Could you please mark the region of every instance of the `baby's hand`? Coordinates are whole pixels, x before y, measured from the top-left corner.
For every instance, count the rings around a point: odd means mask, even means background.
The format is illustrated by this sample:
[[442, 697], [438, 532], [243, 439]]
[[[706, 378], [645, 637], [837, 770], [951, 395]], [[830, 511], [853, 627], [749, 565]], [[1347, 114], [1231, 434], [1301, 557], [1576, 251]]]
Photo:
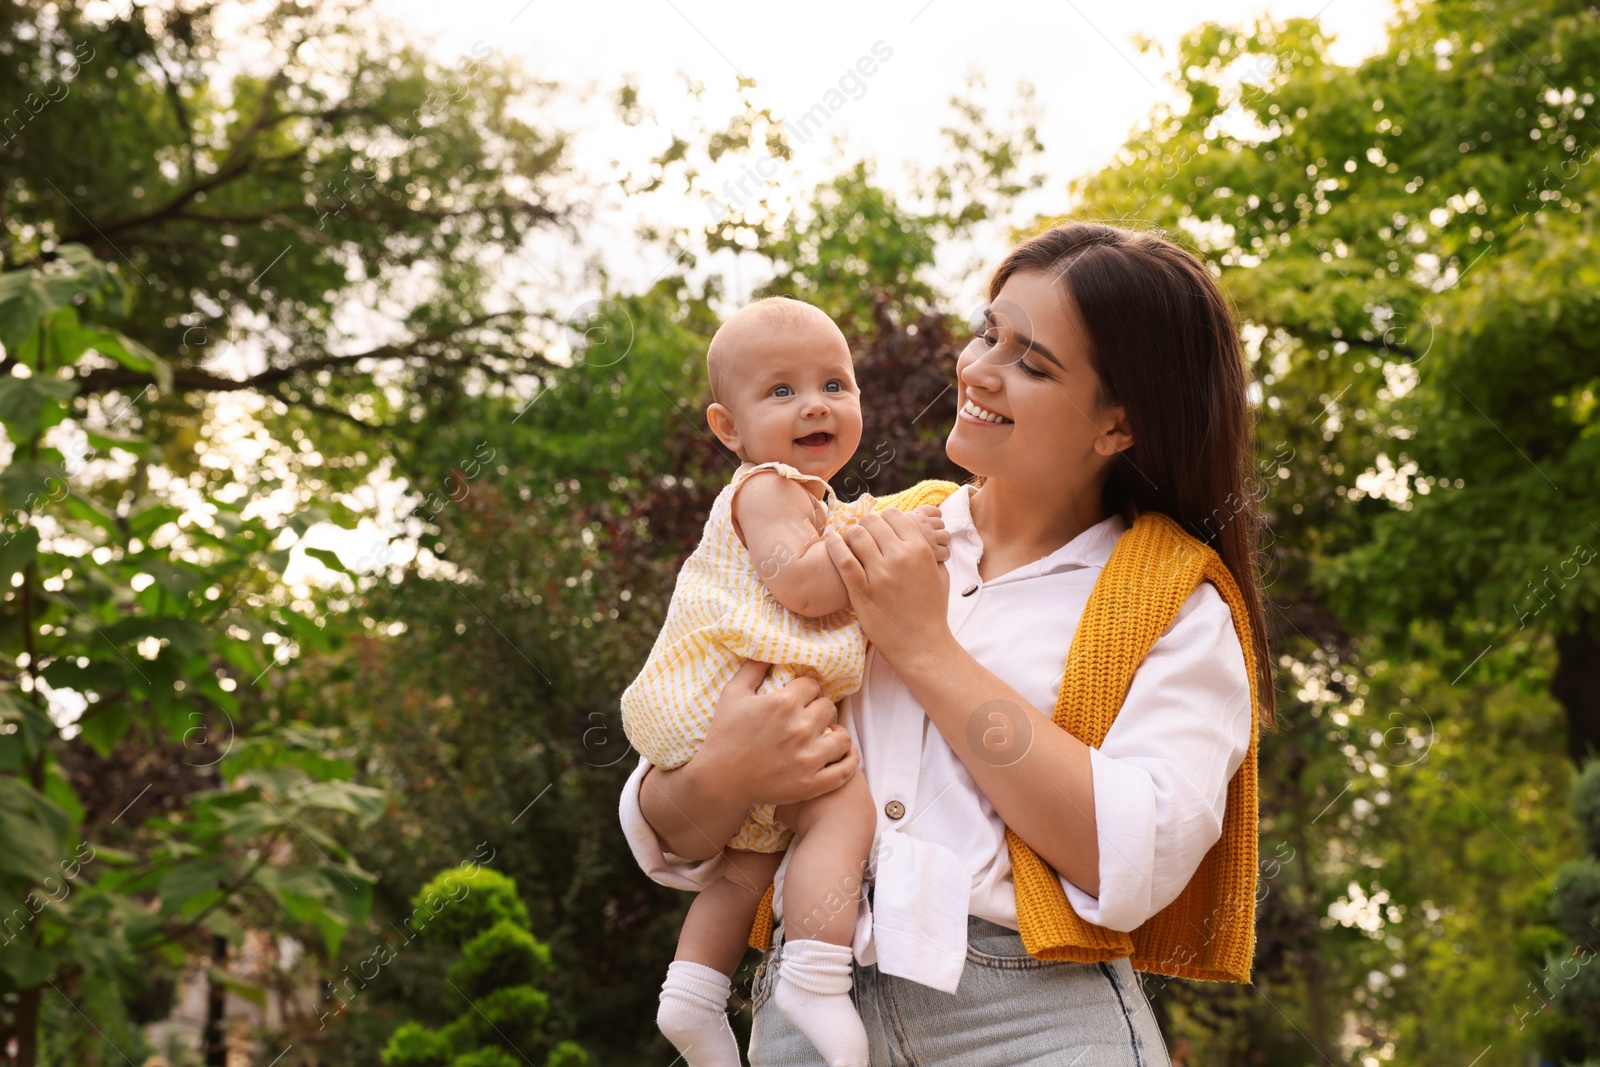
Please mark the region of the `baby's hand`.
[[929, 545], [933, 549], [936, 560], [942, 563], [949, 559], [951, 535], [945, 527], [940, 509], [932, 505], [923, 505], [910, 513]]

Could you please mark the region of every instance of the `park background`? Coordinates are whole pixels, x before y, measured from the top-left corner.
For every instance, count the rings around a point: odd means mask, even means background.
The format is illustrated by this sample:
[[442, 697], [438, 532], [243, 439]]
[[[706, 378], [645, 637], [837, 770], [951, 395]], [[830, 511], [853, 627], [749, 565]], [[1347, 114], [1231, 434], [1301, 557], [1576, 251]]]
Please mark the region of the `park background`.
[[703, 350], [720, 317], [753, 295], [790, 294], [820, 304], [847, 330], [867, 404], [861, 453], [836, 481], [845, 497], [958, 474], [943, 456], [954, 367], [989, 268], [1013, 239], [1063, 215], [1158, 228], [1211, 263], [1236, 307], [1253, 374], [1259, 448], [1248, 490], [1261, 501], [1280, 724], [1262, 740], [1258, 946], [1253, 987], [1147, 981], [1167, 1038], [1194, 1064], [1488, 1067], [1600, 1057], [1600, 779], [1579, 774], [1600, 743], [1600, 270], [1596, 241], [1600, 11], [1568, 0], [958, 6], [945, 0], [767, 9], [693, 1], [584, 5], [4, 1], [0, 43], [0, 1063], [455, 1066], [670, 1064], [651, 1018], [686, 898], [643, 879], [617, 830], [616, 797], [631, 764], [616, 700], [649, 649], [674, 577], [731, 462], [705, 432]]

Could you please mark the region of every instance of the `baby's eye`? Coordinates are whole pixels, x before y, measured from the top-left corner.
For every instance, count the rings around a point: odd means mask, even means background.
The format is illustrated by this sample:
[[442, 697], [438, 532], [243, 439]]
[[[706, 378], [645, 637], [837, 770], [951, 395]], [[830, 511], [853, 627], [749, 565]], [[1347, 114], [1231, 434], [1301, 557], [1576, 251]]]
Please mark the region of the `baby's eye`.
[[771, 395], [775, 397], [784, 398], [793, 395], [793, 390], [788, 385], [778, 385], [773, 388]]
[[841, 382], [837, 380], [830, 380], [825, 386], [825, 391], [832, 392], [843, 392], [843, 386]]

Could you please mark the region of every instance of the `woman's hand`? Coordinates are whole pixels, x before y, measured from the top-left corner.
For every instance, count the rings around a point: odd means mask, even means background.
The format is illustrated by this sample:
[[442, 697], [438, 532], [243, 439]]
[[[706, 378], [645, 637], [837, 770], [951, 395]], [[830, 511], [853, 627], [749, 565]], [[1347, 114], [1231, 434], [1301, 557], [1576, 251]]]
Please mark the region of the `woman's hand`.
[[893, 508], [869, 515], [841, 532], [829, 531], [825, 539], [829, 554], [849, 590], [851, 604], [868, 639], [898, 673], [919, 669], [920, 660], [934, 655], [941, 642], [951, 640], [947, 617], [949, 576], [917, 520]]
[[687, 859], [704, 859], [716, 854], [737, 831], [752, 805], [794, 803], [827, 793], [845, 783], [855, 773], [860, 759], [848, 732], [836, 723], [836, 709], [814, 678], [802, 677], [777, 690], [757, 695], [770, 664], [746, 661], [721, 693], [705, 742], [690, 762], [670, 771], [652, 767], [641, 785], [641, 811], [668, 851]]

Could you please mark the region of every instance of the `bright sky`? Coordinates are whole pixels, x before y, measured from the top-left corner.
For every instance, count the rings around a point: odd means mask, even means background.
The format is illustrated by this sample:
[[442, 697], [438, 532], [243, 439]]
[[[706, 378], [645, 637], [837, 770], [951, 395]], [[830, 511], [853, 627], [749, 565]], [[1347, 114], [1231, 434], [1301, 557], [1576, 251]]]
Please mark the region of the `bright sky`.
[[[870, 3], [831, 0], [771, 7], [725, 0], [638, 0], [553, 4], [543, 0], [479, 0], [442, 4], [429, 0], [378, 0], [377, 9], [428, 40], [440, 61], [453, 64], [488, 48], [521, 59], [535, 76], [594, 90], [588, 107], [549, 117], [579, 126], [572, 159], [593, 178], [606, 175], [613, 159], [636, 166], [664, 145], [670, 133], [687, 134], [698, 120], [711, 127], [738, 108], [734, 82], [739, 73], [756, 79], [755, 102], [790, 120], [815, 107], [831, 89], [843, 88], [845, 101], [818, 136], [796, 147], [794, 167], [777, 180], [796, 197], [833, 174], [840, 158], [875, 157], [880, 181], [892, 189], [904, 186], [908, 166], [936, 164], [944, 150], [938, 130], [950, 117], [946, 104], [973, 71], [984, 77], [991, 116], [999, 120], [1014, 101], [1019, 80], [1035, 86], [1048, 184], [1026, 203], [1029, 211], [1061, 212], [1067, 182], [1103, 164], [1153, 108], [1173, 95], [1165, 77], [1182, 34], [1206, 21], [1240, 25], [1266, 12], [1273, 17], [1318, 16], [1337, 37], [1333, 59], [1352, 64], [1382, 47], [1393, 0], [1048, 0], [992, 0], [981, 8], [951, 0], [898, 0]], [[665, 265], [632, 254], [631, 225], [642, 219], [704, 225], [704, 202], [597, 203], [593, 233], [616, 282], [644, 284]], [[632, 131], [613, 118], [607, 100], [627, 75], [636, 79], [656, 122]], [[719, 263], [734, 294], [743, 294], [760, 280], [741, 275], [754, 262]], [[716, 178], [736, 177], [749, 158], [730, 160]], [[854, 69], [862, 57], [873, 57], [874, 74], [858, 80]], [[1142, 55], [1132, 42], [1136, 36], [1155, 40], [1161, 49]], [[707, 88], [698, 102], [685, 89], [684, 75]], [[941, 275], [960, 276], [970, 264], [947, 270], [941, 260]]]
[[[377, 0], [376, 9], [428, 44], [439, 61], [451, 67], [494, 52], [521, 60], [532, 75], [563, 87], [534, 118], [574, 132], [571, 162], [599, 190], [585, 199], [580, 249], [563, 238], [535, 239], [520, 260], [507, 262], [507, 297], [534, 306], [576, 308], [599, 294], [587, 260], [603, 263], [615, 289], [641, 289], [673, 265], [669, 253], [636, 240], [636, 227], [645, 222], [703, 229], [707, 205], [671, 188], [630, 200], [604, 183], [618, 172], [640, 168], [676, 134], [695, 142], [695, 129], [718, 129], [739, 109], [736, 76], [755, 78], [754, 103], [792, 121], [839, 88], [845, 101], [776, 178], [781, 193], [798, 198], [856, 157], [874, 158], [879, 182], [897, 192], [909, 187], [909, 168], [933, 165], [944, 152], [939, 130], [949, 119], [947, 104], [974, 72], [983, 77], [991, 118], [1002, 120], [1024, 80], [1035, 88], [1047, 183], [1018, 208], [1021, 218], [1064, 210], [1067, 182], [1102, 165], [1156, 106], [1174, 97], [1165, 75], [1181, 35], [1207, 20], [1237, 25], [1266, 13], [1276, 18], [1318, 15], [1337, 38], [1332, 58], [1351, 64], [1382, 48], [1393, 0], [1151, 0], [1131, 3], [1108, 0], [992, 1], [980, 12], [951, 0], [850, 3], [826, 0], [779, 10], [725, 0], [612, 0], [557, 4], [542, 0]], [[937, 282], [958, 310], [979, 300], [985, 257], [1001, 246], [997, 234], [967, 250], [940, 250]], [[369, 519], [358, 530], [314, 527], [301, 546], [331, 547], [352, 567], [382, 547], [388, 535]], [[734, 306], [761, 280], [757, 257], [725, 255], [701, 261], [699, 272], [721, 271]], [[652, 119], [632, 129], [617, 119], [611, 101], [616, 89], [631, 77]], [[363, 491], [379, 515], [403, 513], [410, 506], [404, 484], [378, 479]], [[289, 581], [333, 580], [333, 574], [297, 550]], [[754, 157], [726, 158], [710, 185], [736, 177]], [[876, 61], [870, 77], [852, 76], [864, 55]], [[1153, 39], [1160, 49], [1141, 55], [1133, 38]], [[404, 542], [393, 562], [403, 564], [418, 548]], [[686, 78], [705, 87], [698, 100], [686, 89]]]

